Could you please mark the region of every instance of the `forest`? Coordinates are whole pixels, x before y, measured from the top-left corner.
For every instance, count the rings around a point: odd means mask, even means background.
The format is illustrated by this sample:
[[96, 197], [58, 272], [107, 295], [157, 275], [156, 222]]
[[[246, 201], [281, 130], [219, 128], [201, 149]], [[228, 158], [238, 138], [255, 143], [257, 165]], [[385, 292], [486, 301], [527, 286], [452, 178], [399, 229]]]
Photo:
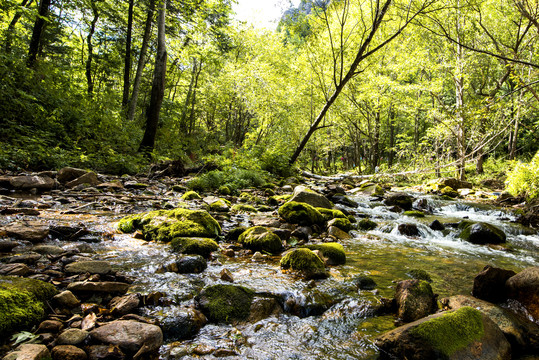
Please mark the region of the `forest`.
[[298, 7], [291, 7], [283, 14], [276, 31], [259, 29], [234, 20], [231, 0], [157, 1], [63, 0], [1, 0], [0, 101], [0, 167], [11, 171], [55, 169], [70, 165], [118, 174], [134, 173], [157, 161], [178, 160], [187, 166], [211, 164], [225, 170], [235, 168], [285, 175], [297, 167], [316, 173], [354, 172], [358, 174], [412, 172], [431, 176], [484, 176], [485, 168], [493, 173], [521, 169], [514, 182], [530, 194], [536, 190], [538, 137], [537, 78], [539, 67], [539, 5], [533, 0], [470, 0], [302, 1]]

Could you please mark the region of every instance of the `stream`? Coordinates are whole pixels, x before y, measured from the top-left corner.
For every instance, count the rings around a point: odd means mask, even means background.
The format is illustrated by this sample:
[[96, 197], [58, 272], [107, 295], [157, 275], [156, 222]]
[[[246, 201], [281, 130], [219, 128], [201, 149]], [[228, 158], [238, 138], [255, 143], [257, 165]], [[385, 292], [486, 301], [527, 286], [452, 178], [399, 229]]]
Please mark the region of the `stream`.
[[[173, 255], [168, 245], [148, 242], [116, 231], [116, 222], [124, 216], [161, 207], [168, 208], [178, 206], [180, 193], [169, 192], [165, 186], [154, 185], [153, 194], [164, 199], [133, 202], [120, 197], [103, 199], [76, 197], [58, 201], [62, 194], [28, 196], [25, 201], [50, 202], [51, 208], [40, 210], [40, 216], [24, 216], [25, 219], [37, 219], [57, 224], [82, 224], [99, 236], [95, 241], [65, 241], [50, 239], [45, 243], [70, 248], [85, 243], [95, 251], [94, 258], [110, 262], [114, 268], [135, 279], [130, 291], [144, 294], [163, 292], [173, 305], [143, 307], [141, 315], [157, 317], [165, 329], [165, 345], [160, 349], [161, 359], [184, 359], [215, 358], [200, 351], [195, 355], [192, 349], [219, 348], [232, 350], [237, 354], [229, 359], [375, 359], [378, 355], [374, 337], [396, 327], [394, 315], [376, 316], [374, 309], [381, 297], [392, 298], [397, 281], [410, 278], [410, 270], [425, 270], [432, 279], [432, 288], [441, 298], [458, 294], [471, 294], [474, 276], [487, 265], [519, 271], [527, 267], [539, 265], [539, 234], [516, 223], [513, 215], [497, 208], [479, 203], [443, 200], [439, 197], [416, 193], [409, 193], [417, 200], [426, 201], [433, 213], [423, 218], [414, 218], [391, 212], [381, 201], [363, 195], [347, 195], [360, 205], [356, 208], [336, 205], [359, 219], [367, 217], [379, 224], [374, 231], [351, 231], [352, 238], [340, 241], [347, 255], [346, 265], [330, 267], [328, 280], [304, 281], [282, 271], [279, 266], [279, 256], [265, 256], [261, 261], [253, 261], [251, 256], [228, 257], [216, 252], [204, 272], [198, 274], [156, 273], [157, 268]], [[174, 338], [174, 318], [183, 307], [193, 305], [195, 296], [205, 286], [225, 282], [220, 279], [222, 269], [228, 269], [234, 277], [234, 284], [245, 286], [261, 293], [278, 294], [284, 301], [284, 314], [269, 317], [252, 324], [224, 325], [206, 324], [193, 339], [179, 341]], [[502, 228], [508, 237], [505, 247], [470, 244], [460, 240], [455, 229], [443, 232], [431, 230], [428, 225], [436, 219], [445, 224], [458, 222], [463, 219], [486, 222]], [[249, 226], [258, 219], [279, 217], [274, 212], [216, 216], [225, 232], [239, 225]], [[359, 290], [353, 280], [361, 275], [370, 276], [377, 283], [376, 290]], [[417, 224], [421, 236], [411, 237], [401, 235], [396, 227], [403, 223]], [[286, 311], [288, 303], [301, 305], [302, 313], [298, 316]], [[1, 216], [2, 226], [22, 215]], [[190, 208], [202, 208], [203, 201], [189, 202]], [[319, 184], [311, 183], [310, 187], [316, 190]], [[149, 194], [146, 188], [138, 193]]]

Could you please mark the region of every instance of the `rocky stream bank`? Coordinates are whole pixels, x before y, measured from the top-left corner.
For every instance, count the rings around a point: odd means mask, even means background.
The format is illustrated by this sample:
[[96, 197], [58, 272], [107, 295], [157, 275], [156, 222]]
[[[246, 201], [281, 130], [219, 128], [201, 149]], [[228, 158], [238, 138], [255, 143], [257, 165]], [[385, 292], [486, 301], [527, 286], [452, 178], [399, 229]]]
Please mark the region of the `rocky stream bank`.
[[[193, 359], [197, 358], [266, 359], [536, 359], [539, 352], [539, 238], [532, 219], [523, 227], [511, 212], [477, 202], [495, 195], [454, 179], [443, 179], [404, 191], [366, 181], [292, 179], [234, 193], [224, 187], [215, 193], [200, 194], [186, 189], [187, 178], [112, 177], [67, 167], [59, 171], [34, 174], [7, 174], [0, 176], [0, 324], [3, 359]], [[499, 200], [513, 201], [503, 195]]]

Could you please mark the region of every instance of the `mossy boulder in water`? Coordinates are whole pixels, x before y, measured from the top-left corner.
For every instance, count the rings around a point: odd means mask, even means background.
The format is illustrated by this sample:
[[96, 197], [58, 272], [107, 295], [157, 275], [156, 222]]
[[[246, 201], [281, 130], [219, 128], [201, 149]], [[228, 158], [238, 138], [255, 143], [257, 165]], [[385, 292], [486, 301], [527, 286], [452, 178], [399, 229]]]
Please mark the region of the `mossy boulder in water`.
[[413, 217], [425, 217], [425, 216], [424, 212], [417, 210], [411, 210], [409, 211], [405, 211], [403, 214], [403, 215]]
[[291, 201], [286, 203], [279, 208], [278, 212], [281, 217], [288, 222], [296, 224], [305, 225], [309, 226], [316, 224], [324, 224], [324, 218], [321, 213], [313, 207], [309, 205], [304, 203], [294, 202]]
[[188, 191], [181, 196], [181, 200], [189, 201], [190, 200], [199, 200], [203, 198], [195, 191]]
[[451, 198], [455, 198], [459, 196], [459, 193], [451, 187], [447, 186], [440, 190], [440, 194], [443, 196], [447, 196]]
[[397, 206], [403, 209], [404, 210], [411, 210], [414, 198], [411, 196], [406, 194], [400, 193], [399, 194], [395, 194], [390, 196], [385, 199], [384, 204], [390, 206]]
[[[498, 244], [506, 242], [506, 236], [504, 232], [496, 226], [486, 223], [481, 222], [479, 223], [471, 223], [468, 225], [462, 225], [464, 228], [459, 236], [463, 240], [476, 244]], [[460, 223], [458, 228], [462, 228]]]
[[346, 263], [346, 256], [343, 245], [333, 242], [332, 243], [316, 244], [302, 246], [302, 248], [306, 248], [312, 250], [316, 250], [320, 251], [323, 257], [327, 258], [327, 263], [330, 265], [340, 265]]
[[346, 232], [350, 231], [354, 228], [352, 224], [349, 219], [345, 217], [346, 218], [335, 218], [329, 221], [327, 225], [329, 226], [327, 227], [334, 226]]
[[219, 198], [216, 198], [215, 201], [211, 201], [208, 206], [209, 207], [209, 211], [216, 212], [228, 212], [230, 209], [231, 203], [227, 200]]
[[395, 298], [398, 308], [398, 317], [404, 322], [409, 322], [417, 320], [426, 316], [432, 313], [436, 310], [436, 299], [431, 287], [427, 281], [413, 279], [415, 280], [405, 280], [398, 283], [396, 290]]
[[487, 317], [477, 310], [470, 307], [463, 307], [457, 310], [439, 313], [400, 327], [381, 336], [376, 339], [376, 345], [381, 349], [381, 359], [392, 358], [413, 360], [436, 359], [444, 360], [471, 359], [494, 360], [508, 360], [512, 357], [510, 345], [498, 327]]
[[182, 238], [174, 238], [170, 243], [173, 251], [185, 254], [200, 255], [206, 258], [210, 256], [211, 252], [215, 251], [219, 248], [217, 244], [214, 240], [207, 238]]
[[320, 213], [323, 217], [325, 221], [329, 221], [336, 218], [347, 218], [345, 214], [341, 211], [336, 209], [330, 209], [317, 207], [316, 210], [320, 212]]
[[279, 236], [265, 228], [260, 226], [256, 226], [248, 229], [239, 236], [238, 241], [240, 243], [246, 248], [251, 250], [272, 253], [270, 254], [275, 254], [279, 253], [282, 249], [282, 242]]
[[207, 287], [195, 298], [202, 312], [207, 316], [210, 321], [220, 323], [230, 323], [234, 321], [239, 321], [247, 319], [254, 296], [254, 291], [250, 289], [241, 286], [227, 285], [220, 284]]
[[123, 232], [132, 232], [136, 230], [141, 230], [145, 239], [149, 241], [153, 240], [156, 241], [168, 242], [177, 237], [200, 237], [213, 238], [220, 234], [221, 230], [219, 223], [210, 215], [206, 211], [181, 209], [176, 209], [172, 210], [160, 210], [128, 216], [120, 220], [117, 228]]
[[44, 302], [51, 299], [57, 292], [56, 288], [52, 285], [39, 280], [6, 276], [0, 276], [0, 336], [4, 337], [17, 330], [28, 328], [42, 320], [45, 314], [45, 307]]
[[291, 251], [284, 255], [280, 262], [281, 269], [289, 269], [301, 272], [306, 278], [325, 278], [327, 275], [323, 261], [312, 251], [306, 248], [299, 248]]
[[314, 207], [318, 207], [330, 209], [333, 208], [333, 204], [323, 195], [319, 194], [312, 190], [307, 188], [301, 185], [295, 188], [290, 202], [306, 203]]
[[369, 219], [363, 219], [357, 224], [357, 228], [361, 230], [366, 231], [372, 230], [376, 228], [378, 226], [377, 223]]

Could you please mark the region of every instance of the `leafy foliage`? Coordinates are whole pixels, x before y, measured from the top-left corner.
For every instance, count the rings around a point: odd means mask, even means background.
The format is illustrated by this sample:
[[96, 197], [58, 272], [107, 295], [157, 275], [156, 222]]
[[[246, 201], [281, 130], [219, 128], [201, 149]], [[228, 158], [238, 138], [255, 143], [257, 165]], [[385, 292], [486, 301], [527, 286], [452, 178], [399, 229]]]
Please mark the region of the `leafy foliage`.
[[513, 195], [524, 195], [530, 199], [536, 199], [539, 195], [539, 153], [538, 151], [529, 163], [518, 163], [511, 172], [509, 172], [507, 180], [507, 191]]

